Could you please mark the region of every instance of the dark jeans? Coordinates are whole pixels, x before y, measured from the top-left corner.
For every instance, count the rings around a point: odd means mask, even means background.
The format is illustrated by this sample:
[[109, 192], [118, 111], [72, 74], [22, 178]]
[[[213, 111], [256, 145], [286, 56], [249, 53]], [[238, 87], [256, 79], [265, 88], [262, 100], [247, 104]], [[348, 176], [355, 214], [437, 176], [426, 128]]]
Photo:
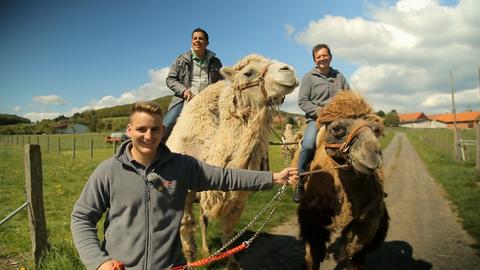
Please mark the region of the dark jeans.
[[318, 129], [315, 121], [309, 121], [305, 129], [304, 134], [297, 166], [298, 168], [298, 172], [301, 173], [306, 171], [308, 166], [312, 159], [314, 153], [316, 149], [316, 140]]
[[163, 139], [162, 138], [163, 142], [166, 142], [175, 124], [177, 119], [181, 113], [182, 110], [184, 105], [184, 102], [182, 102], [177, 104], [168, 110], [164, 117], [163, 122], [163, 123], [165, 127]]

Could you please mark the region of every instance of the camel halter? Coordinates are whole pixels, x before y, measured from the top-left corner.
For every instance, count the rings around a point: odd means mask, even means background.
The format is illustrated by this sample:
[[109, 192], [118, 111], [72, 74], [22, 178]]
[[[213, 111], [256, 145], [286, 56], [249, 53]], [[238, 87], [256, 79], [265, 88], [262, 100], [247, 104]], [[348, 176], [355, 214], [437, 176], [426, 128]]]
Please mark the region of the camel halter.
[[[349, 154], [350, 147], [354, 144], [360, 133], [363, 129], [367, 128], [371, 128], [368, 124], [363, 124], [358, 126], [349, 133], [346, 140], [342, 143], [329, 143], [325, 142], [324, 145], [324, 149], [337, 149], [347, 156], [347, 166], [351, 166], [352, 164], [351, 160], [348, 154]], [[339, 164], [330, 156], [327, 152], [327, 156], [336, 164]]]
[[338, 149], [346, 155], [349, 151], [350, 147], [353, 145], [361, 131], [366, 128], [371, 128], [370, 126], [366, 124], [362, 124], [357, 127], [351, 131], [348, 135], [346, 140], [342, 143], [329, 143], [325, 142], [324, 147], [327, 149]]
[[249, 82], [244, 83], [239, 85], [234, 89], [240, 91], [256, 86], [260, 86], [260, 89], [263, 95], [266, 100], [268, 99], [267, 93], [265, 87], [265, 76], [268, 70], [268, 69], [272, 64], [271, 62], [264, 67], [260, 73], [260, 76], [256, 80]]

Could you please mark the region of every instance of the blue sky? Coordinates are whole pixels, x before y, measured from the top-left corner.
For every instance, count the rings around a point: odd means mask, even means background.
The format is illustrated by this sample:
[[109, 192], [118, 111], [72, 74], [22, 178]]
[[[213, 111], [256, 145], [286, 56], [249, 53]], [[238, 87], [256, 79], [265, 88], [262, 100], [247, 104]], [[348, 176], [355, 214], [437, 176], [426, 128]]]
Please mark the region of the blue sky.
[[[469, 109], [479, 110], [478, 70], [480, 63], [480, 0], [449, 1], [419, 0], [385, 1], [326, 0], [308, 1], [277, 0], [273, 1], [246, 0], [240, 1], [193, 1], [60, 1], [4, 1], [0, 3], [0, 112], [21, 115], [36, 121], [45, 118], [53, 118], [61, 114], [68, 116], [82, 110], [123, 104], [145, 99], [152, 99], [170, 94], [164, 82], [169, 67], [177, 55], [189, 49], [191, 31], [198, 26], [206, 29], [210, 36], [209, 49], [215, 52], [224, 65], [231, 65], [247, 54], [256, 53], [290, 64], [295, 68], [299, 78], [313, 66], [310, 50], [315, 43], [331, 44], [334, 56], [332, 66], [345, 74], [351, 86], [365, 95], [377, 110], [407, 112], [443, 113], [451, 110], [449, 72], [453, 72], [458, 111]], [[283, 110], [300, 113], [296, 103], [297, 91], [287, 97]]]

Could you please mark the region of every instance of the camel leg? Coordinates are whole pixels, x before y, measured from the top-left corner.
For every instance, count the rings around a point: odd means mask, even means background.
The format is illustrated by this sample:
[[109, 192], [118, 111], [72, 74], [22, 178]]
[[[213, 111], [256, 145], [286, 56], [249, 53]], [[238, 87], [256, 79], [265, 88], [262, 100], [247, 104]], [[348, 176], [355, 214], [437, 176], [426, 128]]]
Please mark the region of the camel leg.
[[307, 242], [305, 245], [305, 260], [306, 270], [313, 270], [313, 258], [312, 258], [310, 245]]
[[[222, 242], [225, 243], [231, 239], [234, 235], [234, 230], [236, 225], [240, 219], [242, 213], [244, 209], [246, 201], [246, 197], [245, 200], [239, 200], [231, 201], [234, 205], [228, 213], [225, 213], [221, 220], [221, 225], [223, 232]], [[233, 255], [228, 257], [227, 268], [229, 270], [236, 270], [241, 269], [240, 265]]]
[[368, 248], [370, 250], [374, 250], [379, 248], [383, 243], [386, 237], [389, 227], [389, 215], [386, 206], [384, 206], [384, 211], [379, 223], [376, 233], [373, 239]]
[[192, 262], [196, 259], [197, 249], [194, 236], [195, 226], [195, 222], [193, 212], [193, 203], [196, 196], [196, 192], [189, 191], [185, 203], [185, 210], [181, 222], [180, 234], [183, 248], [184, 255], [187, 262]]
[[320, 269], [321, 261], [323, 261], [323, 258], [318, 258], [321, 257], [318, 251], [315, 247], [313, 247], [311, 243], [307, 242], [305, 245], [305, 249], [306, 253], [305, 258], [305, 265], [307, 270], [318, 270]]
[[386, 207], [384, 210], [382, 217], [381, 217], [374, 237], [371, 242], [367, 245], [353, 257], [351, 261], [347, 265], [347, 269], [355, 270], [359, 270], [364, 269], [365, 257], [367, 253], [377, 249], [382, 245], [386, 237], [388, 231], [389, 225], [389, 217]]
[[210, 255], [210, 252], [207, 241], [207, 235], [208, 221], [209, 221], [207, 216], [205, 215], [204, 214], [203, 210], [200, 206], [200, 211], [199, 222], [201, 230], [202, 251], [205, 255]]

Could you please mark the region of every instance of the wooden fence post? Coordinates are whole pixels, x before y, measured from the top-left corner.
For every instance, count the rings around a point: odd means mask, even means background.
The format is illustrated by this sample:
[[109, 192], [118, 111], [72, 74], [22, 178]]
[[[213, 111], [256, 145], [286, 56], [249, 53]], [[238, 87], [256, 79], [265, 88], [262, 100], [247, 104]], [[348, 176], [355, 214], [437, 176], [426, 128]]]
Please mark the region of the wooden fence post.
[[480, 123], [477, 123], [476, 128], [476, 169], [480, 171]]
[[94, 159], [93, 158], [93, 139], [91, 139], [90, 142], [90, 160]]
[[72, 147], [73, 155], [73, 159], [77, 158], [76, 157], [76, 152], [75, 154], [76, 150], [76, 139], [74, 136], [73, 141], [73, 149]]
[[28, 214], [30, 231], [32, 246], [32, 253], [34, 260], [34, 269], [38, 269], [38, 263], [40, 258], [46, 251], [48, 247], [47, 236], [46, 223], [44, 211], [43, 196], [43, 186], [42, 164], [40, 146], [27, 144], [24, 148], [25, 158], [24, 157], [25, 163], [26, 191], [27, 201], [29, 204], [29, 209]]
[[461, 159], [461, 151], [459, 143], [459, 140], [458, 129], [455, 127], [453, 131], [454, 137], [454, 158], [456, 161], [460, 161]]

